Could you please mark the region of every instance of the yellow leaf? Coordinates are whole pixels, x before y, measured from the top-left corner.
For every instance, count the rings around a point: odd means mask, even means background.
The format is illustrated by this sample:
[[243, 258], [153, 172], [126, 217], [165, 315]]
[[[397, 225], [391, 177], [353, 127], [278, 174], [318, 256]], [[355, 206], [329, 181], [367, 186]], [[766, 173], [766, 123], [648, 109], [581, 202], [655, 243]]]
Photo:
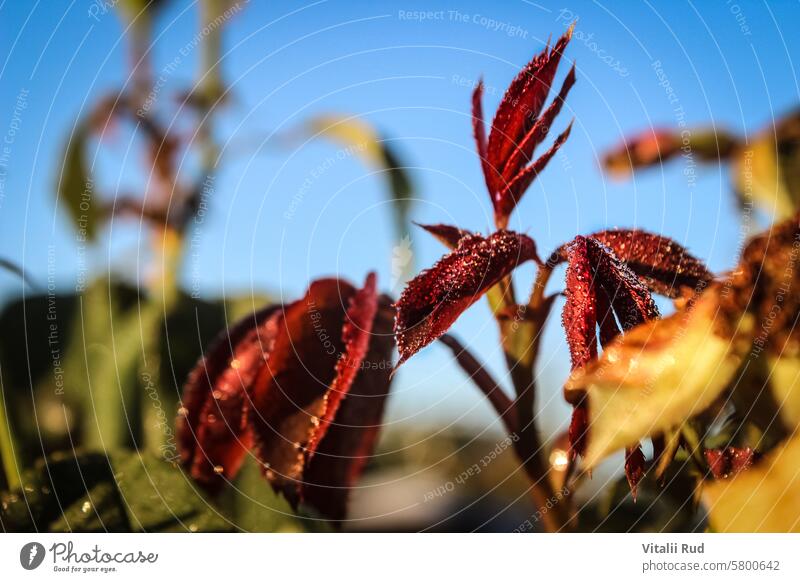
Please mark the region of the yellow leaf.
[[703, 488], [703, 500], [709, 511], [711, 525], [716, 532], [800, 532], [800, 437], [795, 436], [774, 449], [752, 467], [729, 479], [717, 480]]
[[589, 433], [585, 462], [589, 468], [616, 450], [633, 445], [645, 437], [667, 431], [709, 407], [719, 396], [735, 376], [752, 344], [754, 316], [745, 313], [736, 321], [726, 323], [728, 331], [722, 332], [723, 316], [719, 311], [720, 286], [714, 286], [682, 310], [667, 318], [646, 323], [621, 336], [605, 349], [598, 359], [573, 373], [565, 386], [565, 392], [586, 392], [588, 397]]

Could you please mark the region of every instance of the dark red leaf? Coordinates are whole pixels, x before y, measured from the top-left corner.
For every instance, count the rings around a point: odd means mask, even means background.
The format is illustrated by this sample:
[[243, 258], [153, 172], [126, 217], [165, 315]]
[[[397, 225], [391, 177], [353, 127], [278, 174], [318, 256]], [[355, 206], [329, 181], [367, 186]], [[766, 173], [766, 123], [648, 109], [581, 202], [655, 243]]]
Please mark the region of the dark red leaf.
[[566, 300], [563, 311], [562, 320], [570, 353], [573, 370], [581, 367], [597, 357], [597, 295], [595, 291], [594, 269], [591, 263], [588, 238], [578, 236], [567, 249], [568, 261], [565, 289]]
[[590, 254], [590, 260], [594, 267], [597, 284], [605, 291], [624, 331], [646, 321], [658, 317], [659, 313], [650, 293], [635, 274], [616, 258], [611, 250], [594, 239], [588, 237], [587, 241]]
[[185, 385], [176, 426], [176, 435], [182, 462], [194, 479], [210, 491], [217, 491], [222, 484], [236, 475], [251, 443], [251, 436], [247, 427], [245, 409], [249, 400], [248, 391], [257, 373], [268, 355], [277, 330], [275, 322], [280, 309], [276, 306], [271, 306], [245, 318], [221, 334], [191, 372]]
[[[597, 338], [599, 325], [601, 343], [606, 346], [620, 331], [620, 326], [624, 331], [658, 315], [658, 311], [648, 290], [630, 270], [617, 260], [611, 251], [600, 242], [592, 238], [578, 236], [571, 243], [554, 254], [552, 258], [557, 263], [561, 256], [566, 256], [567, 264], [565, 292], [566, 300], [563, 311], [562, 319], [571, 358], [573, 370], [584, 366], [596, 358], [598, 353]], [[569, 433], [572, 455], [580, 454], [586, 447], [587, 413], [581, 392], [566, 392], [567, 400], [575, 406]]]
[[497, 172], [492, 169], [487, 151], [486, 133], [482, 103], [483, 93], [483, 82], [481, 79], [473, 92], [472, 99], [473, 131], [474, 138], [476, 142], [476, 147], [480, 160], [482, 169], [488, 190], [493, 193], [496, 189]]
[[542, 170], [569, 135], [569, 128], [559, 136], [551, 149], [529, 167], [525, 167], [531, 160], [536, 146], [545, 138], [567, 95], [575, 80], [574, 66], [569, 72], [556, 99], [540, 117], [560, 61], [562, 53], [572, 36], [573, 25], [556, 43], [552, 49], [548, 47], [530, 61], [512, 82], [499, 105], [486, 141], [481, 102], [483, 87], [480, 83], [473, 94], [473, 128], [486, 184], [493, 203], [496, 227], [505, 229], [510, 214], [527, 188]]
[[551, 85], [563, 52], [571, 38], [574, 26], [570, 26], [566, 33], [558, 40], [552, 49], [548, 48], [533, 58], [512, 82], [500, 103], [493, 121], [488, 143], [488, 156], [494, 167], [500, 174], [509, 157], [539, 114], [549, 93]]
[[326, 434], [307, 463], [301, 493], [301, 501], [314, 508], [325, 517], [334, 520], [341, 520], [345, 517], [350, 490], [355, 485], [375, 447], [389, 389], [392, 366], [391, 358], [394, 345], [392, 334], [393, 312], [390, 298], [383, 296], [381, 301], [369, 341], [369, 350], [361, 361], [358, 374], [329, 427]]
[[528, 236], [501, 229], [486, 238], [479, 235], [473, 235], [462, 238], [455, 250], [445, 256], [431, 268], [423, 272], [409, 282], [396, 305], [395, 335], [400, 355], [398, 366], [418, 351], [443, 335], [460, 315], [493, 286], [510, 273], [520, 264], [528, 260], [538, 260], [535, 244]]
[[625, 474], [631, 490], [632, 498], [636, 501], [638, 489], [638, 485], [645, 473], [645, 458], [640, 445], [635, 447], [626, 449], [625, 454]]
[[538, 118], [517, 148], [513, 150], [503, 170], [503, 182], [510, 182], [524, 166], [533, 161], [532, 157], [536, 147], [545, 139], [555, 118], [560, 111], [566, 98], [576, 79], [575, 72], [575, 66], [573, 65], [563, 83], [559, 94], [551, 103], [542, 115]]
[[442, 224], [430, 225], [415, 223], [416, 224], [431, 234], [446, 246], [453, 250], [461, 239], [472, 234], [471, 232], [454, 226]]
[[291, 503], [297, 504], [305, 460], [305, 450], [326, 409], [326, 395], [336, 376], [337, 364], [346, 347], [342, 334], [347, 306], [358, 291], [348, 283], [334, 279], [323, 279], [312, 283], [304, 298], [287, 306], [276, 322], [279, 330], [270, 357], [255, 381], [249, 420], [255, 439], [254, 450], [263, 466], [265, 476], [274, 487], [284, 493]]
[[272, 307], [240, 322], [218, 340], [188, 378], [178, 425], [178, 438], [183, 461], [199, 484], [213, 491], [236, 473], [249, 447], [253, 449], [269, 482], [293, 504], [306, 503], [324, 517], [335, 520], [344, 519], [348, 494], [372, 451], [380, 426], [392, 369], [392, 306], [389, 297], [377, 298], [375, 274], [369, 275], [361, 291], [338, 279], [324, 279], [312, 283], [304, 298], [283, 308]]
[[373, 323], [377, 310], [376, 277], [374, 273], [369, 273], [364, 288], [360, 290], [351, 298], [342, 330], [342, 340], [344, 344], [344, 351], [336, 364], [335, 377], [324, 397], [324, 409], [318, 425], [309, 442], [307, 450], [308, 458], [312, 457], [336, 414], [342, 400], [347, 394], [360, 369], [361, 364], [368, 350]]
[[570, 457], [574, 459], [578, 456], [583, 456], [586, 448], [586, 439], [588, 431], [588, 412], [585, 402], [579, 402], [574, 406], [568, 432], [570, 451]]
[[710, 470], [713, 476], [717, 479], [724, 479], [735, 475], [740, 472], [749, 468], [758, 457], [758, 453], [749, 447], [745, 448], [728, 447], [724, 449], [708, 449], [704, 451], [705, 458], [709, 465]]
[[571, 122], [564, 132], [559, 135], [549, 150], [547, 151], [531, 165], [517, 173], [511, 181], [498, 195], [496, 199], [495, 209], [500, 215], [505, 217], [509, 216], [518, 203], [524, 193], [539, 174], [542, 171], [564, 143], [569, 136], [572, 126]]
[[682, 246], [673, 240], [645, 231], [616, 229], [597, 232], [589, 236], [599, 241], [612, 250], [617, 258], [644, 280], [645, 284], [653, 291], [672, 298], [679, 296], [682, 289], [701, 290], [713, 277], [701, 260], [694, 257]]

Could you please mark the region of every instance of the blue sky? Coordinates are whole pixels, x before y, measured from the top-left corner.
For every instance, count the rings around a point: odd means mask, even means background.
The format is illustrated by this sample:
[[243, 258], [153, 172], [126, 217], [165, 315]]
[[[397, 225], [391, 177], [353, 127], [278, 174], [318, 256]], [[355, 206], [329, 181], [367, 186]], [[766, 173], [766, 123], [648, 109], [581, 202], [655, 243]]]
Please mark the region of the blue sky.
[[[669, 83], [688, 126], [711, 124], [748, 135], [796, 105], [800, 91], [794, 59], [800, 56], [800, 42], [792, 26], [800, 15], [798, 2], [614, 2], [362, 2], [329, 0], [318, 2], [250, 2], [226, 27], [222, 68], [233, 97], [221, 117], [218, 138], [252, 146], [232, 150], [219, 174], [193, 264], [201, 290], [210, 295], [256, 290], [296, 297], [312, 278], [336, 273], [357, 281], [374, 268], [388, 290], [394, 235], [381, 179], [354, 159], [339, 160], [312, 182], [290, 220], [283, 215], [312, 170], [336, 152], [332, 145], [317, 141], [294, 150], [282, 149], [266, 138], [273, 132], [292, 129], [312, 114], [335, 112], [363, 116], [394, 141], [420, 187], [412, 218], [421, 222], [446, 222], [487, 232], [492, 218], [471, 136], [469, 103], [472, 85], [482, 74], [488, 88], [484, 110], [492, 112], [512, 77], [548, 40], [577, 18], [576, 35], [565, 56], [577, 63], [578, 81], [555, 127], [563, 127], [574, 117], [572, 137], [520, 204], [510, 226], [534, 236], [543, 254], [577, 234], [609, 226], [637, 226], [676, 238], [718, 271], [731, 267], [739, 239], [739, 223], [725, 167], [698, 167], [695, 180], [688, 180], [682, 160], [642, 174], [627, 182], [611, 182], [599, 172], [598, 157], [625, 134], [651, 126], [676, 126], [678, 113], [664, 86]], [[74, 289], [78, 261], [74, 230], [55, 204], [54, 184], [63, 146], [77, 118], [99, 97], [118, 88], [127, 78], [125, 46], [119, 19], [99, 1], [6, 2], [0, 4], [0, 139], [10, 138], [0, 206], [0, 256], [16, 261], [43, 283], [51, 266], [60, 289]], [[431, 347], [400, 371], [391, 418], [410, 421], [430, 418], [490, 423], [488, 409], [438, 347]], [[173, 1], [157, 20], [154, 68], [159, 73], [197, 33], [198, 11], [191, 2]], [[559, 387], [569, 368], [562, 333], [554, 316], [542, 354], [543, 405], [549, 422], [563, 423], [567, 407], [560, 403]], [[477, 305], [454, 328], [502, 376], [494, 326], [484, 305]], [[137, 267], [138, 229], [118, 226], [111, 253], [101, 247], [90, 257], [93, 270]], [[168, 77], [164, 95], [188, 86], [196, 74], [196, 54], [189, 53]], [[412, 233], [412, 250], [418, 267], [429, 266], [441, 255], [441, 247], [422, 233]], [[100, 159], [101, 171], [124, 184], [140, 168], [138, 158], [122, 163]], [[8, 275], [0, 275], [4, 299], [19, 292], [20, 284]], [[417, 10], [434, 13], [424, 20], [414, 17]], [[124, 147], [108, 156], [124, 158]], [[523, 269], [522, 280], [529, 281], [531, 269]]]

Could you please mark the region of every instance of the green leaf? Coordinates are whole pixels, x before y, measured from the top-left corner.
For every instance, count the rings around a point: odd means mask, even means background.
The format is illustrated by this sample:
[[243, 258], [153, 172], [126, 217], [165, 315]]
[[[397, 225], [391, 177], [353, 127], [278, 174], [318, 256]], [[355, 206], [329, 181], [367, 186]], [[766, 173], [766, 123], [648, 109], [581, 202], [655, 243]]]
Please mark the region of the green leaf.
[[94, 186], [85, 157], [85, 149], [90, 131], [88, 123], [84, 119], [70, 136], [65, 148], [63, 165], [59, 169], [56, 186], [59, 202], [64, 204], [79, 235], [79, 239], [90, 241], [95, 238], [98, 227], [97, 223], [101, 213], [94, 198]]
[[177, 465], [147, 454], [130, 451], [118, 451], [107, 456], [97, 453], [57, 453], [37, 462], [35, 466], [23, 475], [21, 488], [9, 493], [3, 493], [0, 511], [0, 524], [5, 531], [57, 531], [61, 532], [134, 531], [160, 532], [173, 531], [233, 531], [232, 523], [213, 502], [203, 495]]
[[110, 455], [117, 487], [124, 503], [125, 509], [133, 531], [232, 531], [233, 525], [196, 486], [194, 482], [177, 465], [149, 455], [140, 455], [135, 452], [115, 452]]
[[320, 115], [307, 120], [307, 127], [312, 136], [323, 136], [344, 146], [348, 152], [355, 154], [368, 166], [383, 173], [392, 204], [397, 236], [401, 236], [408, 231], [410, 209], [416, 189], [411, 178], [391, 140], [381, 135], [372, 125], [360, 118], [340, 115]]

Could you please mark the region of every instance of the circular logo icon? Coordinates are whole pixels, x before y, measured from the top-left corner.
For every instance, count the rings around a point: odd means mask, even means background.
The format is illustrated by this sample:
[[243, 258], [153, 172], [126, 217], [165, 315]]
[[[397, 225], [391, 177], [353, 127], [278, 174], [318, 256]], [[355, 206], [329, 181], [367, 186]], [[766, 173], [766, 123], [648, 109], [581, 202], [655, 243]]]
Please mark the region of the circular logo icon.
[[43, 545], [37, 542], [29, 542], [23, 546], [20, 552], [20, 562], [23, 568], [27, 570], [33, 570], [41, 565], [45, 557], [45, 549]]

